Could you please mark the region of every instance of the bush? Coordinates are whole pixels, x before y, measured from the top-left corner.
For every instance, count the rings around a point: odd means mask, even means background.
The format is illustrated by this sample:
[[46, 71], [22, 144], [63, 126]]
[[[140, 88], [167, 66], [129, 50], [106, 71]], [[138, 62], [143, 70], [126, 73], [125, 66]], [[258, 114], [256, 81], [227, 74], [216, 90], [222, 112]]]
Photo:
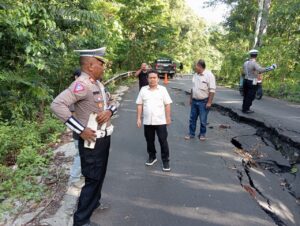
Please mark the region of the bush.
[[[60, 134], [65, 130], [65, 126], [60, 122], [48, 113], [45, 116], [44, 121], [40, 123], [36, 122], [27, 121], [19, 119], [12, 124], [4, 123], [0, 123], [0, 212], [13, 208], [12, 201], [16, 199], [21, 201], [32, 200], [37, 201], [43, 198], [43, 194], [46, 190], [46, 186], [40, 183], [39, 177], [48, 175], [48, 165], [53, 155], [49, 147], [49, 143], [55, 142], [59, 137]], [[6, 202], [1, 201], [6, 200]]]

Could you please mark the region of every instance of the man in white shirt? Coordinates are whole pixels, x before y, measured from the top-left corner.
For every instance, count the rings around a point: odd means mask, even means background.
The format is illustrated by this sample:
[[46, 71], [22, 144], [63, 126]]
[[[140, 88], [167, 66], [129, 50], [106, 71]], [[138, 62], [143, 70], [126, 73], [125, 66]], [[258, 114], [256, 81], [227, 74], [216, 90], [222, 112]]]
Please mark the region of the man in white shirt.
[[202, 141], [206, 140], [206, 133], [207, 117], [212, 103], [216, 88], [215, 76], [209, 71], [205, 69], [206, 65], [204, 60], [199, 60], [196, 65], [196, 73], [193, 77], [193, 87], [191, 91], [190, 101], [191, 107], [190, 117], [189, 124], [189, 134], [184, 138], [188, 140], [195, 137], [196, 125], [198, 116], [200, 119], [200, 132], [198, 138]]
[[151, 166], [157, 162], [156, 156], [155, 141], [155, 133], [157, 134], [161, 148], [161, 156], [163, 164], [163, 171], [170, 171], [169, 158], [169, 148], [167, 140], [168, 133], [167, 131], [167, 127], [171, 122], [171, 105], [172, 101], [165, 87], [158, 85], [159, 80], [157, 72], [151, 70], [148, 74], [148, 79], [149, 85], [143, 87], [140, 91], [136, 101], [137, 107], [137, 125], [139, 129], [142, 124], [142, 114], [143, 112], [144, 135], [146, 139], [147, 145], [147, 150], [149, 157], [146, 163], [147, 166]]

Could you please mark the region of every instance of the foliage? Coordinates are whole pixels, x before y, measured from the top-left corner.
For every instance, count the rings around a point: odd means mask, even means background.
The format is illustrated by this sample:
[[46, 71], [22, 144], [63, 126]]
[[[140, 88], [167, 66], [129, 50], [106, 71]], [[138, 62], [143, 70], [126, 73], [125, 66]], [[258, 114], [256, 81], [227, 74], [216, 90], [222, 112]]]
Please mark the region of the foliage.
[[54, 119], [47, 113], [42, 123], [31, 121], [22, 121], [22, 119], [18, 119], [13, 123], [0, 123], [0, 196], [0, 212], [13, 207], [8, 201], [15, 199], [22, 201], [31, 200], [37, 201], [41, 199], [46, 188], [45, 186], [41, 184], [38, 178], [47, 175], [49, 162], [52, 160], [52, 153], [48, 146], [48, 144], [56, 141], [65, 128], [58, 120]]
[[[259, 49], [260, 53], [258, 57], [259, 63], [263, 66], [268, 66], [274, 63], [278, 64], [278, 69], [267, 74], [265, 74], [263, 84], [266, 93], [273, 96], [300, 102], [300, 32], [299, 28], [300, 18], [300, 4], [299, 0], [290, 0], [284, 1], [276, 0], [272, 0], [268, 20], [267, 32], [264, 36], [264, 40], [263, 44]], [[222, 83], [236, 86], [238, 83], [241, 72], [242, 65], [247, 57], [247, 53], [253, 44], [255, 30], [255, 26], [258, 12], [258, 1], [252, 0], [248, 1], [244, 0], [211, 0], [210, 4], [217, 4], [221, 2], [225, 3], [232, 7], [231, 13], [224, 24], [223, 29], [214, 29], [211, 34], [210, 43], [215, 46], [218, 50], [224, 54], [221, 70], [218, 73]]]
[[[208, 42], [209, 33], [205, 24], [199, 17], [195, 16], [185, 4], [185, 0], [116, 0], [112, 1], [100, 0], [18, 0], [12, 1], [2, 0], [0, 4], [0, 87], [0, 187], [0, 210], [3, 209], [2, 200], [12, 198], [29, 200], [38, 198], [45, 189], [37, 184], [35, 178], [46, 173], [48, 164], [51, 159], [47, 144], [55, 141], [65, 126], [49, 114], [48, 106], [56, 95], [68, 86], [72, 79], [72, 71], [78, 67], [78, 56], [72, 50], [77, 49], [95, 48], [103, 46], [107, 47], [109, 61], [105, 79], [107, 79], [116, 72], [134, 70], [143, 62], [152, 63], [157, 57], [170, 57], [178, 63], [182, 61], [188, 71], [196, 59], [205, 57], [210, 67], [216, 67], [220, 55], [214, 47], [210, 47]], [[111, 84], [110, 88], [115, 89], [117, 84]]]

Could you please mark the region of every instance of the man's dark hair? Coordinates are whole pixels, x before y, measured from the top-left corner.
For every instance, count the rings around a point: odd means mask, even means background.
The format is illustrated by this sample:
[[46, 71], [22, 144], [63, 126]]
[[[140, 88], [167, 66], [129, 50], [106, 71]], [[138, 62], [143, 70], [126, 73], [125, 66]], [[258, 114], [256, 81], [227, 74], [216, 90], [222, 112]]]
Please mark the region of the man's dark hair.
[[201, 66], [204, 70], [206, 67], [205, 61], [201, 59], [199, 61], [198, 59], [197, 65]]
[[152, 73], [157, 75], [158, 77], [158, 72], [155, 70], [152, 69], [148, 71], [148, 75], [152, 74]]

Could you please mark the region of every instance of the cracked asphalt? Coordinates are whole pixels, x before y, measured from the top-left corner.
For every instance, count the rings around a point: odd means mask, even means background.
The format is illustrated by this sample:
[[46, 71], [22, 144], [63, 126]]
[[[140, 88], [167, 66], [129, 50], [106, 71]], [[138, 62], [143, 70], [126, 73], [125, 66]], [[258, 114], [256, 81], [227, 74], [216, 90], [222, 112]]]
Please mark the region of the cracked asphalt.
[[[234, 225], [238, 226], [263, 225], [299, 225], [300, 219], [300, 207], [296, 200], [282, 184], [281, 175], [273, 173], [260, 167], [255, 167], [255, 162], [249, 153], [239, 149], [231, 143], [232, 139], [250, 136], [260, 144], [262, 138], [253, 136], [257, 132], [255, 127], [234, 121], [227, 115], [214, 110], [209, 113], [209, 121], [208, 138], [204, 143], [196, 139], [185, 141], [184, 137], [188, 131], [188, 123], [190, 107], [188, 103], [188, 96], [182, 91], [171, 88], [182, 86], [182, 83], [186, 84], [185, 80], [177, 79], [167, 86], [173, 102], [172, 107], [172, 124], [168, 127], [171, 165], [172, 171], [168, 173], [162, 172], [160, 157], [160, 149], [158, 143], [156, 144], [159, 161], [153, 167], [146, 167], [144, 163], [147, 159], [146, 146], [143, 130], [136, 127], [136, 107], [135, 102], [138, 92], [137, 86], [132, 87], [123, 97], [118, 113], [119, 117], [114, 120], [115, 130], [113, 136], [106, 179], [102, 191], [102, 200], [110, 205], [110, 210], [94, 213], [91, 220], [103, 226], [173, 226], [186, 225], [190, 226], [199, 225]], [[278, 159], [284, 164], [285, 159], [279, 154]]]

